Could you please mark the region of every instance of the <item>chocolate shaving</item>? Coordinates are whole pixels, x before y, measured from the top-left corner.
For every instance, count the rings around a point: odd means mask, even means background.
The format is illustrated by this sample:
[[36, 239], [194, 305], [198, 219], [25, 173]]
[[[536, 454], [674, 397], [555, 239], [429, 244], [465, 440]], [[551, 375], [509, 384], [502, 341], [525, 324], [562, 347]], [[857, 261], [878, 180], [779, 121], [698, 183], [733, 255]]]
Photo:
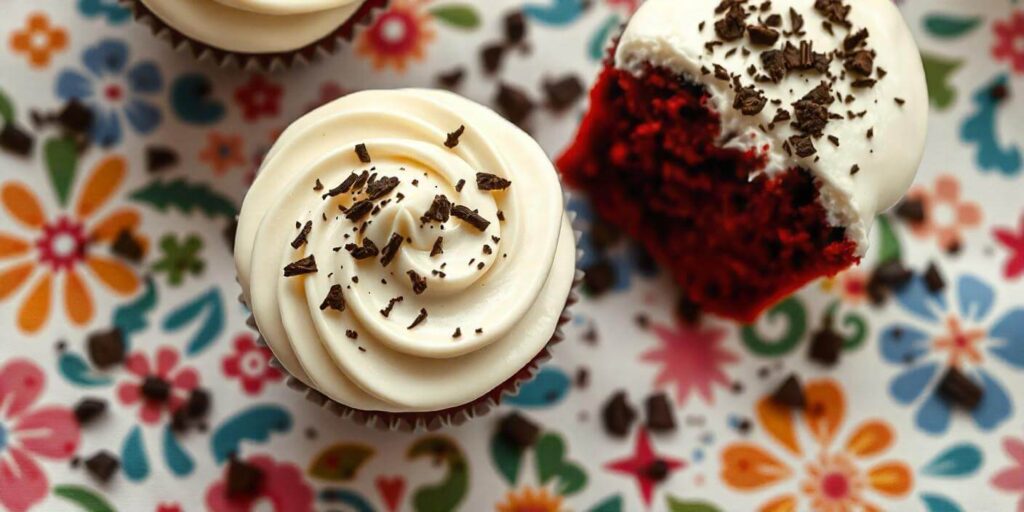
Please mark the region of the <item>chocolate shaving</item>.
[[845, 69], [853, 73], [858, 74], [863, 76], [867, 76], [871, 74], [873, 70], [873, 57], [872, 53], [866, 50], [860, 50], [855, 52], [847, 54], [844, 64]]
[[383, 177], [371, 183], [367, 188], [367, 198], [370, 200], [377, 200], [383, 197], [395, 189], [400, 184], [400, 180], [396, 177]]
[[359, 159], [363, 163], [371, 163], [371, 159], [368, 151], [365, 145], [361, 143], [355, 146], [355, 151]]
[[312, 273], [317, 273], [317, 267], [314, 254], [309, 256], [301, 259], [287, 265], [284, 269], [284, 277], [289, 277]]
[[764, 69], [771, 81], [775, 83], [780, 82], [785, 77], [787, 69], [785, 58], [782, 51], [778, 50], [770, 50], [760, 54], [760, 58]]
[[770, 46], [774, 45], [780, 37], [780, 33], [777, 31], [766, 25], [748, 25], [747, 30], [748, 37], [752, 45]]
[[352, 205], [347, 211], [345, 215], [346, 218], [353, 221], [359, 221], [365, 217], [373, 210], [374, 206], [373, 202], [367, 198]]
[[352, 186], [352, 191], [354, 192], [358, 191], [363, 188], [363, 187], [367, 182], [369, 175], [369, 171], [364, 171], [358, 175], [355, 181]]
[[461, 329], [462, 328], [457, 327], [452, 336], [452, 338], [460, 338], [462, 334]]
[[465, 180], [464, 179], [460, 179], [457, 183], [455, 187], [456, 192], [461, 192], [465, 184]]
[[851, 84], [852, 87], [857, 88], [869, 88], [873, 87], [877, 82], [875, 79], [864, 78], [853, 81]]
[[343, 290], [341, 284], [333, 284], [331, 287], [325, 298], [319, 307], [321, 311], [330, 308], [342, 312], [346, 310], [346, 302], [343, 295]]
[[859, 165], [855, 164], [851, 167], [850, 174], [851, 176], [856, 175], [860, 170], [860, 169]]
[[429, 256], [433, 257], [439, 255], [443, 253], [443, 237], [439, 236], [435, 241], [433, 245]]
[[476, 181], [478, 189], [483, 191], [502, 190], [506, 189], [511, 185], [511, 181], [492, 174], [478, 172], [476, 175]]
[[738, 88], [733, 103], [733, 108], [739, 111], [745, 115], [755, 115], [761, 112], [767, 103], [767, 99], [764, 95], [762, 91], [752, 86]]
[[814, 8], [831, 22], [846, 27], [850, 26], [847, 17], [852, 7], [844, 4], [841, 0], [816, 0]]
[[291, 243], [291, 248], [297, 249], [301, 247], [307, 243], [307, 238], [312, 228], [312, 221], [307, 221], [300, 231], [296, 237]]
[[857, 48], [868, 39], [869, 33], [866, 28], [850, 34], [845, 37], [843, 43], [843, 49], [847, 52], [851, 52]]
[[393, 233], [382, 251], [382, 257], [380, 261], [382, 266], [386, 267], [390, 264], [397, 253], [400, 247], [405, 240], [403, 236], [396, 233]]
[[407, 274], [410, 278], [412, 284], [412, 288], [415, 294], [419, 295], [423, 293], [427, 288], [427, 282], [425, 278], [421, 276], [413, 270], [409, 270]]
[[800, 100], [794, 104], [794, 108], [795, 122], [792, 124], [795, 129], [805, 134], [820, 136], [828, 121], [828, 112], [826, 108], [820, 104], [807, 100]]
[[448, 133], [444, 145], [451, 149], [457, 147], [460, 138], [465, 131], [465, 126], [460, 124], [460, 127], [453, 132]]
[[407, 330], [411, 330], [420, 324], [428, 318], [428, 314], [425, 308], [421, 308], [418, 315], [413, 321], [407, 328]]
[[354, 243], [347, 244], [345, 248], [351, 255], [351, 256], [357, 260], [361, 260], [374, 257], [379, 253], [378, 248], [372, 240], [368, 238], [364, 238], [362, 247], [361, 247]]
[[336, 187], [331, 189], [321, 197], [325, 199], [328, 197], [333, 197], [349, 191], [352, 187], [354, 183], [359, 179], [359, 175], [353, 171], [343, 182]]
[[352, 330], [346, 330], [346, 336], [351, 339], [356, 340], [354, 339], [358, 339], [358, 334], [356, 331]]
[[486, 230], [491, 223], [485, 219], [476, 212], [463, 205], [457, 205], [452, 208], [451, 214], [469, 224], [481, 232]]
[[715, 31], [719, 38], [725, 41], [732, 41], [741, 38], [746, 30], [745, 19], [747, 15], [740, 5], [733, 4], [729, 9], [724, 18], [716, 21], [714, 25]]
[[405, 298], [401, 296], [399, 296], [389, 300], [388, 305], [383, 309], [379, 311], [386, 319], [390, 314], [396, 304], [401, 303]]
[[805, 158], [814, 155], [817, 151], [813, 144], [809, 136], [801, 136], [795, 135], [787, 139], [793, 151], [800, 157], [804, 157]]
[[421, 216], [420, 220], [425, 223], [428, 222], [435, 221], [443, 223], [449, 221], [452, 205], [445, 195], [435, 195], [433, 202], [426, 212]]

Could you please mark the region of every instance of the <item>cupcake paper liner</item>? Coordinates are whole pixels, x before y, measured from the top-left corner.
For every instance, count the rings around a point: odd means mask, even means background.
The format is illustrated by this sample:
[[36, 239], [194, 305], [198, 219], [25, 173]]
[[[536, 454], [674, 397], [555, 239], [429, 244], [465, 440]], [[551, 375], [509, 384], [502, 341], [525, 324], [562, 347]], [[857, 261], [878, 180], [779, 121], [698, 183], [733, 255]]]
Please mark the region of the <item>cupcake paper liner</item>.
[[136, 20], [150, 27], [151, 31], [157, 38], [167, 40], [175, 50], [187, 52], [194, 58], [198, 60], [210, 59], [221, 67], [235, 66], [248, 71], [261, 71], [266, 72], [292, 67], [299, 64], [308, 64], [320, 57], [333, 54], [344, 44], [352, 41], [359, 26], [366, 26], [372, 21], [375, 11], [385, 9], [390, 0], [366, 0], [354, 14], [342, 25], [326, 36], [303, 47], [286, 52], [264, 53], [249, 53], [224, 50], [191, 38], [164, 22], [139, 0], [118, 0], [131, 10]]
[[[498, 406], [504, 396], [517, 394], [520, 386], [533, 378], [542, 364], [552, 358], [551, 349], [565, 338], [562, 327], [572, 319], [570, 309], [579, 299], [579, 287], [583, 281], [584, 273], [578, 266], [584, 252], [578, 247], [582, 232], [573, 228], [576, 251], [576, 266], [573, 282], [561, 314], [551, 338], [540, 352], [521, 369], [486, 394], [470, 402], [444, 410], [421, 412], [401, 412], [369, 411], [353, 408], [332, 400], [289, 374], [275, 357], [269, 363], [286, 374], [288, 387], [305, 395], [307, 400], [326, 409], [336, 415], [358, 424], [386, 431], [434, 431], [447, 426], [458, 426], [471, 419], [483, 416]], [[251, 313], [246, 324], [255, 330], [260, 344], [266, 346], [266, 342], [258, 330], [254, 317]], [[575, 212], [568, 212], [570, 223], [575, 224]], [[569, 203], [569, 193], [565, 192], [565, 204]], [[244, 296], [240, 294], [239, 299], [246, 307]]]

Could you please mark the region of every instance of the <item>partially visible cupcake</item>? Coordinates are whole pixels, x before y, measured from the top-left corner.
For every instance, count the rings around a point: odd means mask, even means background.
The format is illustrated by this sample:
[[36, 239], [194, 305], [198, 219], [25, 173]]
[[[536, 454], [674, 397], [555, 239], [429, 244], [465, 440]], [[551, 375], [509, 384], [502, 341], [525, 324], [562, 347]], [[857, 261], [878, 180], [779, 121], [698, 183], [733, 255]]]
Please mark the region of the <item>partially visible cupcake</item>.
[[352, 39], [358, 25], [368, 22], [374, 10], [385, 7], [389, 0], [122, 0], [131, 6], [137, 19], [149, 24], [156, 36], [169, 38], [175, 48], [184, 48], [197, 58], [211, 58], [220, 65], [233, 64], [243, 68], [267, 70], [313, 59], [319, 54], [333, 52], [339, 45]]
[[237, 228], [235, 258], [244, 301], [251, 306], [255, 327], [300, 389], [310, 389], [307, 397], [359, 422], [386, 428], [435, 428], [484, 413], [531, 376], [553, 342], [558, 341], [577, 277], [575, 240], [557, 174], [545, 153], [528, 135], [487, 108], [445, 91], [407, 89], [353, 93], [311, 112], [289, 127], [271, 149], [244, 201]]

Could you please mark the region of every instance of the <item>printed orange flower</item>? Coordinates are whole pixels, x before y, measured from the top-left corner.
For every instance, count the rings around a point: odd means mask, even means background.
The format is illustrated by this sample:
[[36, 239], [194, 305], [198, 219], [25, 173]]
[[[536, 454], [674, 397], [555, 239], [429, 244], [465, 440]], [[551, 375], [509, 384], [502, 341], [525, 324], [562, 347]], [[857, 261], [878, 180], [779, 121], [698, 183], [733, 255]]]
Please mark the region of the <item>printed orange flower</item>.
[[548, 490], [544, 488], [537, 489], [533, 489], [527, 486], [518, 491], [510, 491], [506, 496], [504, 502], [497, 504], [496, 508], [497, 512], [560, 512], [564, 510], [562, 503], [562, 497], [549, 494]]
[[921, 222], [911, 223], [910, 228], [913, 234], [920, 238], [928, 238], [934, 236], [939, 246], [946, 251], [954, 252], [960, 247], [962, 232], [979, 227], [982, 220], [982, 211], [976, 202], [962, 200], [959, 180], [950, 175], [941, 175], [935, 182], [934, 190], [930, 191], [920, 187], [915, 188], [908, 193], [908, 199], [921, 200], [924, 211], [924, 218]]
[[[846, 413], [844, 393], [835, 381], [824, 379], [809, 382], [805, 387], [806, 407], [799, 413], [778, 404], [768, 396], [760, 400], [755, 408], [759, 424], [782, 449], [769, 450], [751, 442], [737, 442], [726, 446], [722, 453], [722, 478], [726, 485], [734, 489], [752, 492], [782, 486], [779, 493], [762, 504], [758, 510], [762, 512], [794, 512], [798, 510], [814, 510], [819, 512], [876, 511], [892, 509], [875, 504], [879, 498], [899, 498], [907, 495], [913, 486], [911, 469], [902, 461], [871, 462], [892, 447], [895, 437], [892, 427], [881, 420], [868, 420], [857, 426], [843, 444], [836, 443]], [[807, 449], [801, 439], [813, 439], [813, 447]]]
[[[9, 218], [30, 234], [26, 236], [0, 231], [0, 303], [10, 298], [27, 283], [32, 283], [17, 312], [17, 324], [22, 331], [33, 333], [42, 328], [49, 319], [55, 290], [62, 293], [62, 300], [67, 317], [74, 325], [84, 325], [94, 317], [94, 303], [86, 276], [94, 278], [118, 295], [130, 295], [138, 289], [140, 281], [134, 270], [123, 262], [100, 249], [111, 245], [124, 232], [135, 233], [142, 217], [135, 209], [125, 207], [114, 209], [98, 220], [93, 219], [119, 188], [126, 174], [126, 162], [121, 156], [110, 156], [98, 163], [86, 179], [72, 210], [53, 218], [47, 217], [42, 204], [31, 189], [18, 181], [9, 181], [0, 186], [0, 202]], [[132, 235], [144, 251], [147, 243], [141, 235]]]
[[404, 71], [409, 60], [423, 60], [426, 47], [436, 36], [431, 26], [431, 15], [422, 8], [426, 0], [395, 0], [387, 10], [377, 16], [372, 25], [362, 32], [357, 48], [360, 55], [371, 59], [376, 69], [391, 67], [399, 71]]
[[207, 146], [199, 152], [199, 158], [213, 169], [215, 173], [219, 175], [223, 174], [233, 167], [244, 165], [246, 161], [242, 147], [243, 142], [240, 135], [227, 135], [212, 131], [208, 136]]
[[12, 32], [10, 39], [10, 45], [13, 52], [25, 54], [31, 66], [38, 69], [46, 68], [51, 60], [52, 55], [66, 49], [68, 45], [67, 33], [63, 27], [53, 26], [45, 14], [39, 12], [30, 14], [23, 29]]

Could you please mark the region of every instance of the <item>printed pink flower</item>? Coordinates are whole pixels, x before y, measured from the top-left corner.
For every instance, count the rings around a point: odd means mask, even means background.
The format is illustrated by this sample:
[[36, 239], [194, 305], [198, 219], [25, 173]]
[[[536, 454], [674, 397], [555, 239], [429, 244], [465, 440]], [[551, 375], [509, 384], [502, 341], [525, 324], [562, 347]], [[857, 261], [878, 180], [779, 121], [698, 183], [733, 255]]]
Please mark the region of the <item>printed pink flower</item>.
[[258, 493], [254, 496], [241, 498], [228, 496], [227, 489], [226, 464], [224, 478], [215, 482], [207, 491], [206, 502], [208, 509], [214, 512], [248, 512], [254, 510], [272, 510], [276, 512], [304, 512], [313, 510], [314, 494], [312, 488], [304, 481], [301, 470], [297, 466], [284, 462], [279, 464], [268, 456], [257, 455], [249, 458], [245, 462], [256, 467], [262, 471], [262, 483]]
[[234, 341], [234, 353], [227, 356], [222, 360], [223, 373], [228, 377], [240, 379], [243, 390], [251, 396], [260, 393], [265, 383], [282, 380], [283, 376], [282, 372], [268, 364], [273, 355], [267, 347], [257, 345], [251, 335], [243, 334], [236, 337]]
[[199, 375], [194, 369], [189, 367], [176, 369], [180, 358], [178, 353], [173, 348], [164, 346], [158, 349], [154, 358], [155, 366], [151, 365], [150, 360], [140, 351], [134, 352], [127, 357], [125, 367], [135, 378], [123, 382], [118, 386], [117, 393], [121, 402], [128, 406], [141, 402], [139, 417], [142, 422], [151, 425], [158, 423], [161, 419], [163, 412], [173, 413], [185, 403], [191, 391], [199, 386]]
[[1013, 466], [1003, 470], [996, 474], [992, 480], [992, 485], [1001, 491], [1010, 493], [1019, 494], [1021, 499], [1018, 503], [1016, 510], [1018, 512], [1024, 512], [1024, 440], [1008, 438], [1004, 440], [1003, 446], [1007, 454], [1013, 461]]
[[716, 383], [725, 387], [730, 382], [723, 370], [724, 365], [738, 361], [736, 355], [720, 346], [727, 332], [721, 328], [680, 326], [674, 329], [664, 326], [655, 324], [651, 327], [661, 344], [658, 348], [648, 351], [641, 355], [641, 360], [662, 365], [655, 382], [655, 386], [662, 387], [674, 384], [676, 392], [676, 400], [682, 406], [694, 390], [709, 404], [713, 402], [712, 387]]
[[923, 239], [934, 237], [941, 248], [952, 253], [961, 246], [963, 232], [980, 227], [982, 220], [982, 211], [978, 203], [963, 198], [960, 181], [953, 175], [946, 174], [938, 177], [932, 190], [919, 186], [914, 188], [907, 194], [908, 198], [921, 200], [924, 208], [924, 219], [920, 222], [911, 225], [910, 230], [916, 236]]
[[1007, 279], [1013, 279], [1024, 275], [1024, 215], [1022, 215], [1017, 232], [1009, 228], [998, 228], [994, 230], [994, 237], [1011, 252], [1010, 258], [1007, 262], [1004, 269], [1004, 274]]
[[250, 77], [249, 81], [235, 90], [234, 98], [243, 111], [243, 118], [248, 121], [255, 121], [262, 117], [270, 117], [277, 116], [279, 112], [283, 90], [280, 85], [269, 81], [262, 75], [257, 74]]
[[43, 391], [46, 377], [37, 366], [25, 360], [13, 360], [0, 367], [0, 509], [16, 512], [25, 511], [46, 497], [49, 491], [48, 479], [36, 459], [67, 460], [74, 454], [77, 448], [80, 436], [78, 425], [71, 410], [66, 407], [54, 406], [32, 407]]
[[1024, 11], [1019, 10], [1012, 13], [1009, 19], [994, 23], [995, 43], [991, 50], [994, 58], [1008, 61], [1015, 72], [1019, 74], [1024, 74]]

